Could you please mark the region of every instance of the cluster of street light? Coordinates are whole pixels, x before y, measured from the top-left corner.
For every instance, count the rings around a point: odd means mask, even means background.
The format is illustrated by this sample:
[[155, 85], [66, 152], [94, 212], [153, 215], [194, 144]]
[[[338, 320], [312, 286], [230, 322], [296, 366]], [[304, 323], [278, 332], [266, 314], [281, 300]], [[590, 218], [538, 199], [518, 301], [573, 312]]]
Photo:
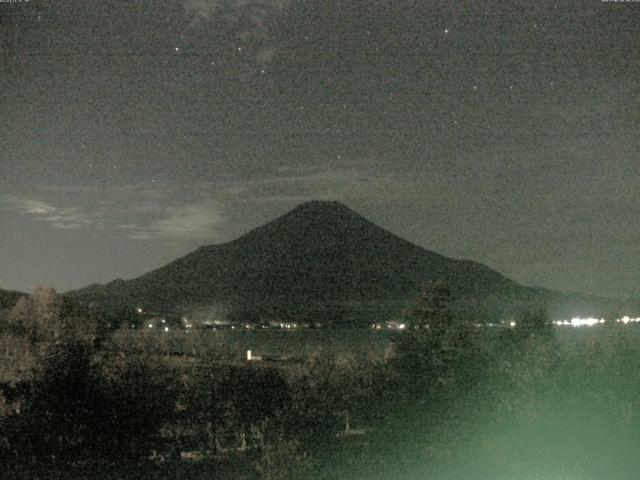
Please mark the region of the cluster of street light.
[[[605, 318], [585, 317], [574, 317], [570, 319], [553, 320], [553, 325], [560, 327], [568, 326], [573, 327], [590, 327], [606, 323]], [[394, 321], [382, 323], [375, 323], [370, 326], [375, 330], [389, 329], [396, 330], [403, 330], [407, 329], [407, 324]], [[640, 323], [640, 317], [630, 317], [625, 315], [615, 320], [615, 323], [620, 323], [626, 325], [630, 323]], [[511, 328], [516, 327], [517, 322], [513, 320], [503, 323], [498, 323], [478, 324], [475, 326], [502, 327], [507, 326]], [[299, 326], [295, 323], [279, 323], [280, 328], [289, 329], [295, 329]], [[194, 325], [185, 317], [181, 317], [186, 330], [191, 329]], [[168, 332], [169, 328], [165, 319], [160, 319], [163, 332]], [[143, 314], [142, 307], [136, 307], [137, 314]], [[147, 325], [151, 330], [156, 326], [152, 321]]]
[[[575, 317], [569, 320], [557, 320], [553, 322], [556, 326], [589, 327], [606, 323], [606, 320], [603, 318], [599, 318], [587, 317], [585, 318]], [[621, 323], [625, 325], [631, 323], [636, 323], [640, 322], [640, 317], [633, 318], [628, 316], [623, 316], [623, 317], [616, 319], [614, 323]]]

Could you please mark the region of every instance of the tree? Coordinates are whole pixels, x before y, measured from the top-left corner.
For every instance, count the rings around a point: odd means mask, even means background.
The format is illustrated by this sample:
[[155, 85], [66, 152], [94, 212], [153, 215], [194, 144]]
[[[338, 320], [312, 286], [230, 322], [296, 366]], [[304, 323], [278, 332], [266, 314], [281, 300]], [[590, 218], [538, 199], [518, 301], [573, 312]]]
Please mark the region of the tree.
[[261, 450], [259, 459], [255, 463], [255, 467], [261, 478], [265, 480], [296, 480], [309, 477], [314, 471], [314, 465], [310, 456], [302, 450], [300, 443], [294, 439], [289, 439], [281, 436], [270, 440], [265, 443]]
[[192, 419], [198, 424], [207, 447], [213, 449], [217, 448], [217, 441], [223, 438], [243, 438], [250, 441], [257, 431], [265, 422], [278, 417], [285, 411], [291, 410], [291, 395], [286, 381], [278, 370], [249, 367], [217, 366], [205, 364], [197, 374], [195, 383], [198, 388], [194, 389], [191, 398], [187, 397], [185, 401], [193, 410]]
[[514, 331], [517, 338], [524, 339], [534, 338], [539, 339], [549, 339], [553, 337], [553, 324], [549, 316], [546, 308], [542, 307], [536, 307], [522, 310], [515, 319], [515, 326]]
[[100, 365], [95, 364], [92, 346], [83, 343], [53, 343], [42, 357], [18, 414], [7, 417], [2, 429], [14, 461], [20, 463], [32, 459], [38, 462], [54, 462], [68, 465], [89, 460], [108, 460], [147, 455], [152, 445], [157, 445], [160, 426], [172, 420], [173, 396], [167, 381], [155, 372], [138, 364], [128, 365], [108, 376]]
[[57, 295], [53, 288], [37, 287], [31, 295], [20, 298], [9, 314], [9, 323], [15, 332], [26, 335], [32, 345], [43, 342], [79, 342], [91, 343], [97, 338], [100, 332], [99, 312], [95, 309], [80, 304], [69, 297]]
[[475, 347], [476, 337], [472, 324], [464, 317], [454, 315], [451, 306], [453, 299], [450, 289], [444, 282], [430, 281], [423, 285], [412, 304], [403, 313], [404, 322], [418, 329], [402, 333], [396, 338], [397, 352], [390, 363], [407, 387], [420, 393], [437, 391], [442, 386], [448, 386], [471, 379], [475, 370], [471, 367], [475, 360], [474, 354], [479, 350]]
[[453, 298], [450, 289], [447, 284], [440, 281], [429, 281], [422, 286], [412, 304], [403, 312], [403, 316], [412, 326], [423, 329], [428, 329], [434, 332], [441, 333], [453, 325], [453, 316], [450, 306]]
[[7, 314], [7, 321], [10, 330], [14, 333], [24, 335], [31, 337], [29, 330], [31, 326], [30, 321], [32, 317], [31, 310], [31, 302], [28, 296], [24, 296], [19, 298], [15, 305]]

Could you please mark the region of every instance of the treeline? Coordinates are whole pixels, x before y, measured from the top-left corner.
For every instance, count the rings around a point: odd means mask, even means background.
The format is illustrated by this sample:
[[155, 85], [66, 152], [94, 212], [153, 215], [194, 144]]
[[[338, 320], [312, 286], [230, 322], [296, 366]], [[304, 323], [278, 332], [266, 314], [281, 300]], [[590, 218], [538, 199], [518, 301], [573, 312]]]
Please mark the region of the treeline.
[[0, 334], [22, 336], [29, 341], [32, 345], [71, 341], [88, 342], [95, 342], [98, 346], [103, 341], [114, 331], [123, 324], [138, 326], [139, 318], [132, 307], [106, 308], [97, 304], [86, 305], [67, 295], [58, 295], [53, 288], [37, 287], [32, 294], [19, 296], [13, 306], [0, 311]]
[[[546, 436], [544, 428], [556, 434], [553, 422], [566, 426], [576, 413], [599, 415], [606, 411], [611, 424], [624, 429], [626, 442], [637, 447], [637, 394], [640, 388], [637, 347], [623, 335], [622, 327], [607, 328], [603, 335], [570, 343], [560, 341], [543, 309], [524, 312], [517, 318], [515, 329], [482, 330], [451, 312], [452, 296], [444, 284], [428, 283], [401, 316], [417, 328], [393, 336], [384, 356], [316, 351], [297, 366], [277, 369], [258, 364], [236, 365], [221, 363], [211, 351], [186, 364], [165, 361], [153, 351], [132, 354], [114, 351], [109, 332], [112, 328], [99, 311], [71, 303], [47, 290], [38, 291], [17, 305], [3, 323], [4, 334], [22, 340], [34, 359], [27, 376], [3, 384], [0, 399], [0, 461], [11, 478], [225, 478], [267, 479], [332, 478], [478, 478], [478, 468], [491, 479], [515, 473], [519, 467], [536, 460], [553, 466], [561, 463], [544, 449], [550, 444], [571, 469], [585, 457], [564, 446], [576, 441], [572, 433], [559, 445]], [[589, 478], [583, 462], [579, 478]]]

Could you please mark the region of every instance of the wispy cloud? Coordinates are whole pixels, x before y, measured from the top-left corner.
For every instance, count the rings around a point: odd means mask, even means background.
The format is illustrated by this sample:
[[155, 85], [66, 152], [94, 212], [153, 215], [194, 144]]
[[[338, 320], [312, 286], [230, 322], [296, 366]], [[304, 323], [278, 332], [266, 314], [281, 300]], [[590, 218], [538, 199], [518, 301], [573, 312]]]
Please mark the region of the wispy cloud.
[[223, 0], [185, 0], [183, 5], [188, 16], [195, 22], [205, 21], [219, 16], [223, 13], [229, 14], [231, 12], [237, 15], [243, 14], [248, 16], [256, 26], [261, 27], [266, 17], [271, 13], [277, 12], [283, 13], [290, 4], [290, 0], [233, 0], [229, 1]]
[[[310, 200], [338, 200], [348, 202], [368, 202], [381, 201], [386, 202], [399, 200], [400, 196], [397, 192], [402, 192], [403, 198], [415, 198], [423, 195], [422, 187], [425, 183], [425, 179], [414, 176], [391, 173], [374, 173], [352, 169], [336, 169], [326, 171], [306, 173], [302, 172], [291, 176], [283, 176], [254, 180], [247, 180], [227, 183], [225, 191], [234, 196], [236, 200], [261, 203], [268, 202], [289, 202], [294, 203]], [[427, 183], [437, 186], [437, 178], [426, 179]]]
[[[128, 185], [106, 188], [79, 185], [71, 187], [43, 187], [38, 190], [42, 195], [37, 198], [29, 198], [22, 196], [5, 196], [0, 198], [4, 200], [8, 210], [26, 215], [37, 221], [45, 222], [53, 228], [61, 230], [71, 230], [86, 227], [98, 228], [135, 241], [190, 242], [202, 240], [219, 240], [222, 234], [220, 227], [226, 224], [222, 202], [211, 198], [210, 193], [211, 185], [206, 184], [185, 195], [183, 191], [166, 185]], [[82, 198], [88, 207], [69, 206], [71, 195], [77, 201]], [[56, 197], [56, 201], [50, 201], [47, 197]], [[64, 199], [65, 206], [60, 206]]]
[[276, 50], [271, 40], [270, 23], [273, 19], [285, 14], [291, 0], [184, 0], [184, 8], [187, 16], [190, 20], [192, 27], [219, 19], [233, 25], [237, 25], [238, 30], [236, 36], [247, 46], [251, 45], [249, 53], [259, 65], [265, 66], [271, 62], [276, 54]]
[[32, 216], [36, 220], [46, 222], [54, 228], [65, 230], [74, 229], [94, 224], [95, 216], [89, 214], [79, 207], [59, 207], [47, 202], [41, 200], [29, 198], [10, 196], [3, 197], [9, 205], [11, 210]]
[[45, 215], [50, 214], [56, 211], [56, 208], [44, 202], [36, 200], [28, 199], [10, 198], [9, 200], [16, 204], [18, 207], [20, 209], [26, 213], [37, 215]]
[[[308, 200], [338, 200], [354, 206], [376, 203], [395, 204], [402, 200], [397, 193], [413, 199], [424, 196], [424, 183], [414, 175], [403, 175], [391, 172], [373, 174], [362, 169], [350, 168], [338, 168], [320, 171], [316, 168], [299, 168], [278, 172], [272, 177], [249, 179], [225, 179], [199, 182], [186, 186], [178, 186], [164, 183], [146, 184], [132, 184], [104, 187], [85, 185], [40, 187], [42, 198], [57, 198], [56, 202], [82, 200], [88, 206], [83, 210], [76, 208], [60, 209], [52, 202], [16, 200], [22, 211], [46, 220], [56, 228], [77, 228], [90, 222], [104, 225], [104, 230], [121, 237], [141, 242], [184, 243], [226, 241], [263, 220], [265, 215], [270, 215]], [[442, 183], [435, 177], [429, 177], [432, 189]], [[95, 219], [86, 212], [94, 212]]]
[[225, 223], [220, 204], [213, 200], [208, 199], [198, 203], [164, 208], [161, 217], [145, 225], [127, 224], [122, 224], [118, 227], [128, 232], [129, 238], [137, 240], [161, 240], [165, 241], [208, 240], [218, 237], [218, 228]]

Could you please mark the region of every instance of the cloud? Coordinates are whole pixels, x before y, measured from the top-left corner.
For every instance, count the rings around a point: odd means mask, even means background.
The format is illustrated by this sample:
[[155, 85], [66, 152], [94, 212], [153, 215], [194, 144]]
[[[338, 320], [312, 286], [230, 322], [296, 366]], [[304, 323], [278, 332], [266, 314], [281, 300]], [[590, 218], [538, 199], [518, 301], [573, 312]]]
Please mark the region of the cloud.
[[14, 199], [20, 208], [26, 213], [38, 215], [44, 215], [52, 213], [56, 211], [54, 207], [44, 202], [35, 200], [27, 199]]
[[254, 24], [258, 26], [262, 26], [267, 16], [273, 13], [280, 13], [284, 12], [290, 3], [290, 0], [234, 0], [230, 1], [220, 0], [185, 0], [184, 4], [184, 8], [188, 17], [195, 23], [209, 20], [223, 13], [237, 16], [244, 15], [253, 20]]
[[191, 27], [195, 27], [220, 20], [225, 22], [226, 27], [232, 26], [237, 29], [236, 36], [244, 44], [257, 64], [264, 67], [274, 59], [276, 51], [272, 44], [271, 26], [273, 19], [285, 15], [291, 0], [184, 0], [184, 7], [187, 17], [190, 21]]
[[192, 22], [197, 23], [201, 21], [210, 19], [215, 15], [221, 6], [221, 0], [185, 0], [184, 6], [187, 16], [191, 18]]
[[[350, 205], [361, 205], [374, 203], [396, 205], [407, 199], [423, 199], [425, 183], [433, 188], [444, 183], [432, 175], [426, 180], [415, 175], [404, 175], [391, 172], [371, 172], [361, 168], [341, 167], [325, 170], [314, 167], [288, 168], [271, 177], [251, 179], [226, 179], [198, 182], [185, 186], [165, 184], [132, 184], [104, 187], [81, 185], [58, 187], [47, 186], [44, 191], [59, 198], [81, 199], [112, 234], [136, 241], [186, 243], [203, 241], [216, 242], [228, 240], [240, 232], [239, 226], [253, 225], [246, 220], [254, 214], [247, 214], [247, 204], [261, 212], [271, 214], [275, 211], [310, 200], [338, 200]], [[74, 214], [79, 217], [84, 212], [67, 209], [65, 218], [58, 218], [60, 210], [48, 204], [30, 204], [30, 208], [47, 212], [48, 221], [58, 223], [55, 228], [77, 228], [85, 222], [73, 222]], [[99, 226], [96, 216], [95, 227]]]
[[52, 204], [40, 200], [21, 197], [9, 196], [5, 196], [5, 200], [9, 203], [11, 210], [32, 216], [36, 220], [45, 222], [54, 228], [64, 230], [75, 229], [94, 224], [94, 215], [89, 214], [78, 207], [58, 207]]
[[395, 202], [405, 199], [421, 198], [424, 194], [424, 184], [438, 185], [439, 178], [425, 178], [419, 176], [398, 174], [390, 172], [384, 173], [375, 173], [353, 169], [338, 169], [307, 173], [301, 172], [295, 175], [234, 182], [227, 183], [225, 191], [234, 196], [236, 200], [252, 202], [284, 202], [297, 203], [309, 200], [340, 200], [348, 203]]
[[256, 61], [261, 65], [265, 65], [270, 63], [276, 54], [276, 50], [272, 47], [268, 47], [260, 50], [256, 55]]
[[[223, 215], [223, 203], [211, 198], [211, 192], [217, 186], [208, 182], [187, 188], [160, 184], [133, 184], [105, 187], [86, 185], [60, 186], [38, 186], [39, 191], [45, 196], [56, 195], [56, 203], [38, 199], [10, 196], [4, 197], [11, 209], [31, 216], [36, 220], [47, 222], [51, 227], [62, 230], [76, 229], [85, 226], [92, 226], [135, 241], [189, 242], [203, 240], [220, 240], [222, 232], [218, 228], [226, 224], [226, 219]], [[88, 207], [60, 207], [56, 205], [66, 199], [70, 201], [72, 197], [76, 202], [81, 201]]]
[[202, 202], [180, 206], [165, 207], [161, 217], [145, 225], [140, 226], [133, 224], [120, 225], [120, 228], [129, 232], [129, 238], [136, 240], [186, 241], [201, 240], [210, 240], [218, 237], [218, 228], [225, 223], [220, 204], [213, 200], [208, 199]]

